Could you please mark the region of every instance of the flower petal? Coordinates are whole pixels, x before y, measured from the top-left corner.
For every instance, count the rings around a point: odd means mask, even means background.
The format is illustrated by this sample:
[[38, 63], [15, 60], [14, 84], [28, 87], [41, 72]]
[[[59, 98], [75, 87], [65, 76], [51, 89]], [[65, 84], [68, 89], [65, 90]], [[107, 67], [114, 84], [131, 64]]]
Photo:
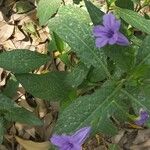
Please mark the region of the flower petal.
[[103, 26], [99, 25], [95, 26], [94, 25], [93, 31], [93, 35], [96, 37], [107, 36], [108, 31], [109, 32], [107, 28]]
[[112, 45], [116, 43], [118, 38], [118, 33], [115, 33], [112, 38], [109, 39], [108, 42], [111, 46]]
[[137, 118], [135, 122], [136, 124], [141, 126], [142, 125], [148, 120], [149, 116], [149, 115], [146, 111], [145, 112], [142, 108], [139, 113], [139, 117]]
[[62, 135], [61, 136], [57, 135], [53, 135], [50, 139], [51, 143], [54, 144], [54, 145], [59, 147], [63, 147], [66, 142], [67, 140], [68, 142], [68, 138], [70, 137]]
[[108, 38], [103, 37], [101, 38], [96, 38], [95, 45], [96, 43], [96, 47], [100, 48], [104, 46], [108, 43]]
[[122, 33], [118, 32], [118, 38], [116, 44], [125, 46], [129, 45], [129, 41], [128, 40]]
[[82, 145], [85, 141], [87, 137], [88, 139], [88, 137], [90, 133], [91, 128], [89, 127], [85, 127], [83, 128], [82, 128], [79, 130], [75, 132], [76, 133], [72, 135], [72, 139], [74, 140], [74, 143], [79, 143], [77, 144]]
[[116, 20], [115, 16], [111, 13], [107, 14], [106, 13], [103, 17], [103, 25], [108, 28], [114, 31], [119, 31], [121, 23], [120, 20]]

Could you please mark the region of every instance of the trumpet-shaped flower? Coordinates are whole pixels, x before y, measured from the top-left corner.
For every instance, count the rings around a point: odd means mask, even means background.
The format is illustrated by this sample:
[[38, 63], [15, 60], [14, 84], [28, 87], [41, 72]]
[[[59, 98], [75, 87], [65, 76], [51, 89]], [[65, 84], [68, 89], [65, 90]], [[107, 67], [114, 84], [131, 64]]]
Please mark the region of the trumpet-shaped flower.
[[74, 133], [73, 135], [53, 135], [50, 140], [52, 144], [53, 144], [59, 148], [59, 150], [82, 150], [82, 145], [88, 137], [90, 133], [91, 128], [89, 127], [86, 127], [82, 128]]
[[138, 116], [135, 120], [135, 124], [142, 126], [140, 125], [142, 125], [148, 120], [149, 116], [147, 112], [142, 109], [139, 111], [139, 118]]
[[122, 45], [124, 46], [129, 45], [129, 42], [127, 38], [119, 31], [121, 23], [119, 19], [118, 21], [112, 13], [108, 13], [110, 14], [105, 14], [103, 17], [103, 25], [100, 25], [94, 26], [93, 30], [93, 34], [96, 39], [96, 47], [100, 48], [108, 44], [110, 45], [119, 44], [117, 45]]

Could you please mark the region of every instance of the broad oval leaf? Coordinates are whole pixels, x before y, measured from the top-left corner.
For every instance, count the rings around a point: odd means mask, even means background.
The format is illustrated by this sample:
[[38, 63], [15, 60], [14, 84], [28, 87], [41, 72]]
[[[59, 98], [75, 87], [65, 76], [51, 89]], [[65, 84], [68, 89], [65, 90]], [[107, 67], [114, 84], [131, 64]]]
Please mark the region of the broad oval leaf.
[[57, 10], [61, 4], [62, 0], [40, 0], [38, 4], [37, 12], [38, 18], [39, 16], [39, 20], [41, 25], [45, 25], [52, 15], [56, 13]]
[[16, 75], [16, 77], [18, 80], [23, 86], [26, 90], [34, 96], [39, 98], [47, 100], [51, 100], [55, 101], [58, 100], [62, 100], [69, 97], [69, 94], [72, 90], [71, 86], [68, 85], [65, 81], [67, 74], [66, 72], [50, 72], [52, 73], [40, 74], [42, 75], [34, 74], [20, 74]]
[[0, 55], [0, 67], [1, 67], [7, 70], [11, 71], [15, 73], [27, 73], [36, 69], [50, 60], [50, 59], [51, 58], [46, 55], [35, 52], [29, 50], [23, 49], [18, 49], [20, 50], [15, 50], [4, 52], [3, 51]]
[[127, 9], [117, 8], [116, 10], [119, 16], [125, 21], [129, 24], [138, 29], [148, 34], [150, 34], [150, 20], [148, 20], [138, 14], [138, 13]]

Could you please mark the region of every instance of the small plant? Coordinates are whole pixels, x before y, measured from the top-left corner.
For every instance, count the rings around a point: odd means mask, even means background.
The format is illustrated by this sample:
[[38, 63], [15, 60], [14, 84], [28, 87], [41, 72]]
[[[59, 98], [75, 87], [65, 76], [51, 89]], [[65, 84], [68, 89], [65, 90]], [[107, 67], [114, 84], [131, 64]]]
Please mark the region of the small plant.
[[[107, 8], [106, 13], [103, 12], [89, 0], [80, 1], [75, 0], [73, 5], [65, 5], [64, 1], [60, 0], [40, 0], [38, 4], [37, 12], [41, 26], [48, 25], [50, 31], [51, 39], [48, 47], [49, 51], [46, 55], [26, 50], [16, 50], [8, 52], [4, 52], [0, 54], [0, 67], [10, 71], [13, 78], [25, 88], [25, 90], [34, 96], [49, 101], [59, 101], [61, 107], [56, 125], [54, 129], [54, 134], [51, 138], [51, 142], [57, 147], [63, 150], [72, 149], [80, 150], [82, 145], [90, 133], [102, 133], [109, 136], [117, 134], [119, 126], [123, 123], [133, 123], [141, 126], [145, 125], [149, 126], [150, 122], [149, 116], [150, 110], [150, 61], [150, 21], [147, 14], [139, 15], [139, 11], [150, 3], [148, 1], [116, 0], [106, 0]], [[0, 94], [0, 112], [1, 116], [0, 123], [0, 136], [2, 137], [4, 132], [5, 122], [14, 121], [19, 121], [25, 123], [29, 123], [33, 125], [41, 125], [41, 121], [35, 117], [31, 113], [12, 102], [11, 97], [2, 91]], [[39, 75], [32, 72], [53, 59], [53, 55], [49, 56], [49, 53], [54, 53], [59, 52], [58, 58], [66, 65], [66, 71], [51, 71]], [[140, 34], [136, 34], [136, 31], [140, 31]], [[79, 137], [79, 142], [75, 142]], [[80, 3], [83, 3], [79, 8]]]

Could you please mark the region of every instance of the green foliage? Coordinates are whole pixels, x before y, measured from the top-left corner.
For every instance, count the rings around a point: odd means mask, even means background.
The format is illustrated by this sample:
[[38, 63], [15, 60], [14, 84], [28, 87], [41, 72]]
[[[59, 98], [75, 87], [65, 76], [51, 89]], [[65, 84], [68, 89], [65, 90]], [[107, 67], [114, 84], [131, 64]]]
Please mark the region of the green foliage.
[[138, 29], [148, 34], [150, 34], [150, 20], [144, 18], [136, 12], [135, 12], [131, 10], [119, 8], [116, 9], [116, 10], [119, 16], [125, 21], [129, 24]]
[[92, 21], [94, 25], [100, 24], [102, 21], [102, 16], [105, 14], [91, 2], [87, 0], [84, 0], [85, 4], [90, 16]]
[[[58, 12], [59, 16], [54, 18], [49, 21], [49, 28], [58, 34], [65, 42], [69, 44], [69, 45], [73, 50], [73, 51], [77, 53], [83, 63], [84, 62], [88, 67], [91, 65], [95, 66], [96, 67], [102, 67], [105, 71], [108, 77], [109, 76], [110, 78], [110, 75], [106, 65], [104, 61], [102, 60], [105, 59], [100, 57], [102, 57], [99, 52], [95, 47], [94, 39], [92, 38], [91, 33], [92, 35], [91, 28], [83, 19], [84, 18], [86, 18], [86, 16], [79, 20], [79, 16], [80, 18], [79, 12], [77, 13], [74, 12], [73, 14], [69, 11], [66, 11], [66, 8], [64, 6], [65, 15], [63, 15], [63, 8], [61, 9], [61, 13]], [[67, 9], [68, 10], [69, 10], [69, 8]], [[78, 9], [80, 8], [75, 8]]]
[[1, 145], [3, 141], [4, 131], [5, 133], [4, 121], [2, 117], [0, 117], [0, 143]]
[[72, 73], [69, 73], [66, 79], [66, 83], [67, 82], [74, 87], [78, 87], [86, 78], [87, 74], [88, 74], [89, 70], [84, 64], [80, 63], [76, 65], [71, 72]]
[[61, 4], [62, 0], [40, 0], [38, 4], [37, 12], [38, 18], [39, 16], [39, 21], [41, 25], [45, 25], [53, 14], [54, 15], [56, 13]]
[[115, 46], [106, 46], [104, 49], [105, 54], [117, 64], [115, 65], [119, 65], [117, 66], [121, 68], [120, 69], [124, 71], [128, 71], [128, 70], [132, 69], [135, 64], [135, 50], [130, 46], [125, 47], [117, 45], [113, 45]]
[[115, 5], [116, 3], [116, 6], [123, 8], [129, 9], [133, 10], [134, 8], [134, 2], [133, 4], [132, 0], [116, 0]]
[[81, 3], [79, 2], [83, 0], [74, 0], [72, 1], [76, 4], [77, 4]]
[[21, 1], [17, 1], [15, 5], [16, 5], [15, 8], [16, 8], [16, 12], [19, 13], [25, 13], [32, 10], [35, 6], [31, 3], [29, 1], [19, 0]]
[[11, 77], [7, 82], [6, 86], [3, 91], [4, 95], [6, 95], [8, 97], [13, 98], [11, 97], [15, 96], [16, 92], [17, 94], [17, 89], [19, 85], [18, 81], [14, 78], [16, 77]]
[[41, 126], [43, 124], [42, 121], [39, 120], [33, 113], [26, 110], [27, 109], [17, 107], [13, 107], [7, 114], [6, 112], [5, 119], [9, 121], [10, 121], [23, 123], [31, 125]]
[[21, 83], [26, 90], [34, 96], [39, 98], [47, 100], [51, 100], [55, 101], [62, 100], [68, 98], [69, 93], [73, 90], [70, 85], [68, 85], [65, 81], [67, 74], [66, 72], [52, 72], [48, 73], [39, 75], [35, 74], [20, 74], [16, 75], [17, 80]]
[[26, 73], [34, 70], [35, 69], [36, 69], [50, 60], [50, 58], [46, 55], [35, 52], [29, 51], [30, 50], [21, 49], [19, 50], [15, 50], [4, 52], [0, 54], [0, 67], [1, 67], [7, 70], [11, 71], [15, 73]]
[[59, 133], [69, 133], [74, 131], [84, 126], [92, 126], [94, 131], [95, 128], [97, 131], [101, 131], [103, 133], [111, 134], [115, 134], [117, 131], [116, 127], [113, 125], [109, 117], [110, 117], [112, 112], [114, 111], [111, 106], [115, 106], [115, 99], [113, 98], [119, 91], [121, 85], [119, 84], [117, 87], [114, 83], [110, 82], [106, 82], [101, 88], [90, 95], [82, 96], [80, 97], [69, 106], [60, 114], [56, 128], [56, 132]]
[[0, 119], [2, 119], [2, 115], [6, 120], [11, 121], [15, 121], [23, 123], [26, 123], [32, 125], [42, 125], [42, 122], [30, 112], [22, 108], [17, 107], [17, 104], [14, 103], [13, 100], [12, 100], [6, 96], [4, 94], [0, 93], [0, 117], [1, 115]]

